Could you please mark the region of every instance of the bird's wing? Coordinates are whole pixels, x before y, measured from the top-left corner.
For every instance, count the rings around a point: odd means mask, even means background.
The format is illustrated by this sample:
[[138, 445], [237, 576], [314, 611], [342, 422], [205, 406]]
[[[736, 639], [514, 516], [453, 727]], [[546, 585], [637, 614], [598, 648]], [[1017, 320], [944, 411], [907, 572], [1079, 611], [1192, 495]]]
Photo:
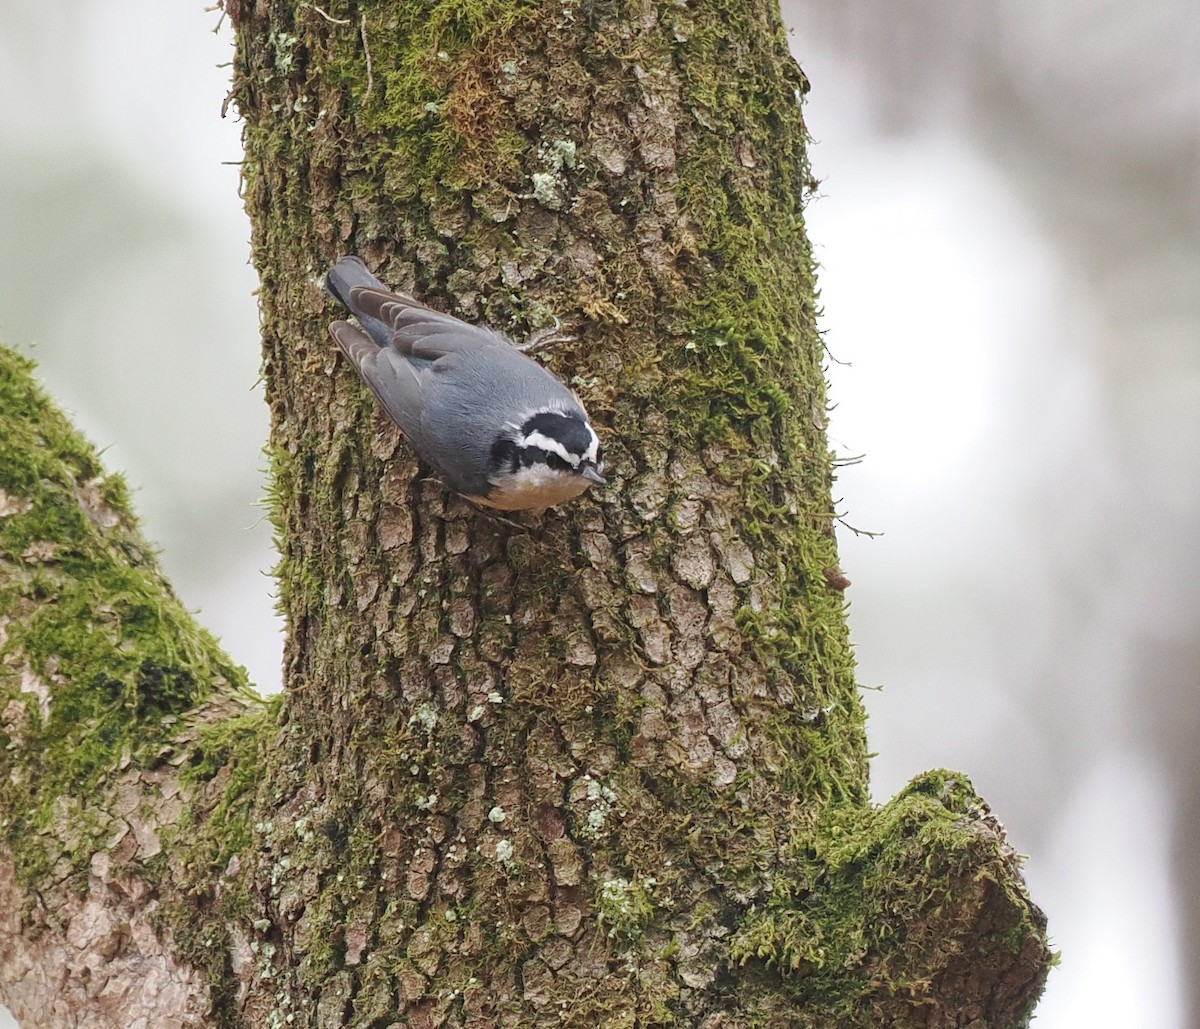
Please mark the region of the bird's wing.
[[418, 450], [424, 445], [425, 437], [423, 426], [424, 405], [422, 395], [422, 373], [402, 354], [389, 348], [381, 348], [359, 328], [346, 321], [336, 321], [329, 326], [332, 336], [384, 408]]
[[446, 355], [501, 344], [514, 350], [511, 341], [501, 334], [485, 327], [476, 326], [434, 309], [406, 294], [390, 291], [368, 269], [359, 257], [350, 256], [339, 259], [329, 270], [325, 279], [326, 289], [356, 317], [372, 341], [379, 347], [393, 347], [417, 360], [434, 361]]
[[388, 326], [392, 332], [391, 345], [415, 359], [433, 361], [448, 354], [499, 345], [515, 349], [507, 338], [491, 329], [470, 324], [448, 314], [437, 311], [406, 295], [366, 286], [356, 286], [349, 291], [350, 309], [361, 320], [372, 320]]

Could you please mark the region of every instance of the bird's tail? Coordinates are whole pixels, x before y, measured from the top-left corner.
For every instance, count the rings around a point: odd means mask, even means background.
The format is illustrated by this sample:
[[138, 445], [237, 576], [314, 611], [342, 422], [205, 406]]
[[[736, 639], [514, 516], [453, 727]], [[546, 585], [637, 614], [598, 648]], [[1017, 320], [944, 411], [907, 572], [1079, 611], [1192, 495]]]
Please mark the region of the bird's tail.
[[362, 309], [362, 305], [356, 302], [351, 292], [357, 288], [363, 287], [386, 295], [390, 295], [383, 283], [370, 272], [358, 256], [347, 256], [339, 259], [327, 272], [325, 282], [326, 290], [356, 317], [376, 345], [381, 347], [389, 345], [394, 330], [372, 314]]
[[325, 283], [327, 291], [351, 311], [350, 290], [358, 285], [380, 290], [386, 289], [381, 281], [371, 274], [362, 260], [356, 256], [347, 256], [339, 259], [327, 272]]

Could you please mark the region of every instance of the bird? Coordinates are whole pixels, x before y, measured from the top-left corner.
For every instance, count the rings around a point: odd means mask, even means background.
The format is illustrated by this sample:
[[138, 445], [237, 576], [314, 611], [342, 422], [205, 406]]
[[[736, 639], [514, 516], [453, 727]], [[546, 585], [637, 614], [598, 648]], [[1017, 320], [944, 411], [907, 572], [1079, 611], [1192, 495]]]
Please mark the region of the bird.
[[542, 510], [573, 500], [594, 484], [605, 485], [602, 444], [576, 394], [501, 333], [436, 310], [405, 293], [389, 291], [357, 255], [338, 259], [325, 275], [325, 288], [359, 323], [339, 319], [328, 326], [334, 341], [416, 452], [453, 491], [477, 503], [503, 511]]

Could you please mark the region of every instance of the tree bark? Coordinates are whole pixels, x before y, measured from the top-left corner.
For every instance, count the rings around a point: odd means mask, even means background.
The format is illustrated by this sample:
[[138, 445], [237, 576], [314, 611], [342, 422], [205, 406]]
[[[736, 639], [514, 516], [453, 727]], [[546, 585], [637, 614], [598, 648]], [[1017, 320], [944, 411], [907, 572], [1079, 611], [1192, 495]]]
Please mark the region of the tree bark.
[[0, 998], [27, 1027], [200, 1025], [210, 991], [201, 968], [181, 950], [164, 916], [181, 902], [179, 873], [190, 864], [196, 877], [210, 876], [246, 821], [248, 802], [243, 776], [271, 710], [246, 689], [245, 672], [233, 665], [172, 595], [130, 513], [127, 489], [119, 476], [105, 475], [95, 454], [33, 383], [29, 363], [0, 346], [0, 916]]
[[[233, 97], [245, 121], [245, 191], [259, 276], [282, 605], [288, 620], [283, 701], [263, 706], [241, 691], [241, 676], [176, 607], [131, 523], [124, 497], [70, 433], [13, 365], [12, 393], [31, 396], [26, 456], [0, 462], [0, 645], [3, 649], [8, 921], [4, 999], [32, 1006], [36, 983], [55, 981], [79, 1025], [117, 1025], [162, 982], [177, 1024], [237, 1026], [636, 1026], [1023, 1025], [1051, 964], [1044, 926], [999, 826], [962, 775], [927, 772], [881, 809], [868, 804], [866, 747], [834, 537], [825, 389], [802, 199], [810, 186], [800, 101], [808, 85], [788, 54], [775, 0], [680, 3], [444, 0], [363, 5], [225, 0], [239, 36]], [[330, 345], [320, 273], [342, 252], [359, 253], [386, 283], [518, 335], [560, 317], [575, 339], [555, 345], [547, 362], [578, 390], [606, 444], [610, 485], [559, 511], [500, 518], [451, 495], [428, 476]], [[48, 637], [37, 626], [73, 612], [89, 629]], [[31, 1025], [54, 1020], [27, 1005]]]

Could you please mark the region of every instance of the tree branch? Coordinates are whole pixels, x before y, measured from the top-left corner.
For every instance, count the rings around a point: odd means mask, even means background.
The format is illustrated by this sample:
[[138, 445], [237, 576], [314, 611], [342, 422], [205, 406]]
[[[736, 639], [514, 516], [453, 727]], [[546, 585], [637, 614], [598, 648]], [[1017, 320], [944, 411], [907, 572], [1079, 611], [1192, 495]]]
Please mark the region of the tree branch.
[[244, 672], [231, 663], [173, 596], [130, 513], [127, 490], [120, 477], [105, 474], [95, 453], [35, 385], [28, 362], [0, 346], [0, 744], [0, 827], [0, 909], [4, 914], [0, 960], [0, 997], [25, 1024], [130, 1025], [142, 1014], [193, 1025], [208, 1005], [205, 979], [179, 953], [168, 932], [160, 937], [155, 914], [171, 891], [165, 849], [183, 817], [205, 794], [196, 768], [213, 747], [206, 728], [263, 711], [260, 702], [246, 688]]

